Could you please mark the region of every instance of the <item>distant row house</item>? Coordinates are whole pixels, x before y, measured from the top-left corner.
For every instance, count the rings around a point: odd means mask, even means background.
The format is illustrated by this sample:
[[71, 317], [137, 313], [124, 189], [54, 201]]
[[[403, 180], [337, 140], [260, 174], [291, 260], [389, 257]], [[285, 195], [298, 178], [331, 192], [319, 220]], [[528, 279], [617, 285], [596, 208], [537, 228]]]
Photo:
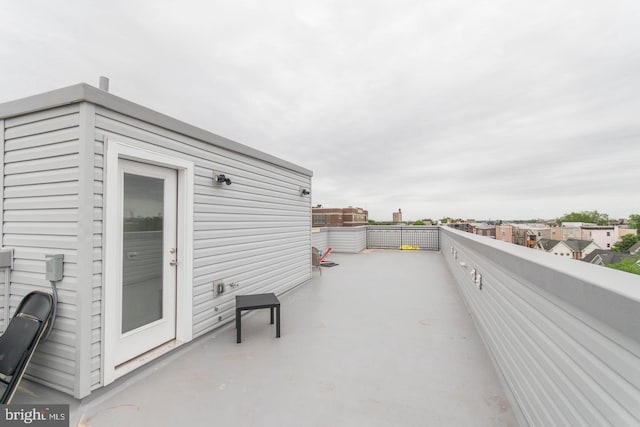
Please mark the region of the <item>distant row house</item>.
[[601, 249], [594, 241], [578, 239], [557, 240], [542, 238], [536, 243], [535, 248], [555, 255], [568, 257], [574, 259], [580, 260], [592, 252]]

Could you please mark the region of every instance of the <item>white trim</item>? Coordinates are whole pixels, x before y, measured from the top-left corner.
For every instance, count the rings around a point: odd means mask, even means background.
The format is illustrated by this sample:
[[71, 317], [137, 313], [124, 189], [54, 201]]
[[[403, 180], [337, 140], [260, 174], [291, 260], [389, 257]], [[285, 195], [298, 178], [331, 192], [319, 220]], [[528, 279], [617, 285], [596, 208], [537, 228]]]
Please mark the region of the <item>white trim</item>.
[[78, 167], [79, 183], [77, 231], [79, 237], [76, 248], [77, 254], [87, 254], [81, 259], [93, 261], [91, 263], [80, 261], [76, 263], [76, 277], [77, 283], [82, 285], [76, 287], [76, 326], [75, 347], [77, 351], [73, 391], [74, 398], [82, 398], [87, 396], [91, 393], [92, 355], [92, 340], [93, 326], [91, 321], [93, 313], [93, 280], [94, 214], [95, 184], [94, 179], [95, 157], [95, 105], [88, 103], [81, 103], [79, 107], [79, 140], [78, 144], [79, 156]]
[[113, 353], [117, 333], [113, 329], [113, 323], [105, 321], [105, 312], [117, 302], [106, 284], [117, 279], [112, 276], [118, 274], [117, 264], [120, 256], [119, 249], [111, 242], [118, 231], [114, 229], [119, 213], [115, 208], [118, 196], [118, 159], [127, 159], [175, 169], [178, 173], [178, 208], [177, 235], [180, 249], [178, 253], [176, 307], [176, 346], [193, 339], [193, 254], [194, 162], [178, 158], [174, 152], [123, 137], [126, 143], [110, 140], [105, 140], [105, 195], [104, 214], [105, 220], [103, 305], [102, 309], [103, 343], [102, 384], [107, 385], [128, 371], [116, 370]]
[[[5, 120], [0, 118], [0, 248], [3, 248], [4, 228], [3, 229], [4, 216], [4, 173], [5, 141]], [[9, 267], [4, 270], [4, 292], [2, 296], [3, 300], [2, 303], [4, 311], [4, 314], [3, 318], [4, 324], [2, 331], [6, 328], [9, 322], [10, 306], [10, 284], [11, 280]]]

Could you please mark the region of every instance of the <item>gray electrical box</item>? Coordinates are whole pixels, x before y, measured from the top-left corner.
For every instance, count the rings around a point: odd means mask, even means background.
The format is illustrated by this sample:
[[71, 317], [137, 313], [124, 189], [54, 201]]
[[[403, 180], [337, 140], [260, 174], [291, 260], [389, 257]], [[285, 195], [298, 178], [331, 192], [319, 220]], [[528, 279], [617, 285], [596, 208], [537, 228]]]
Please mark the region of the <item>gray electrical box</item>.
[[0, 268], [12, 268], [13, 256], [13, 249], [0, 249]]
[[63, 254], [55, 254], [53, 255], [46, 255], [46, 280], [51, 281], [61, 281], [63, 277]]

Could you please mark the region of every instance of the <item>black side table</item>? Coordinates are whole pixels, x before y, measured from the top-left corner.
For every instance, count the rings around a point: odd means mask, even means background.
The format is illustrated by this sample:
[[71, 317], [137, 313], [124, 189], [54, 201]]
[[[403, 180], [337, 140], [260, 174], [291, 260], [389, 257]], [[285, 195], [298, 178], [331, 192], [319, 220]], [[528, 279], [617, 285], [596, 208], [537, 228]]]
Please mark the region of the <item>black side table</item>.
[[280, 302], [274, 293], [267, 293], [265, 294], [239, 295], [236, 296], [236, 318], [235, 318], [237, 334], [237, 343], [241, 343], [241, 312], [244, 310], [249, 310], [266, 308], [270, 308], [270, 324], [274, 324], [274, 307], [276, 310], [276, 337], [280, 338]]

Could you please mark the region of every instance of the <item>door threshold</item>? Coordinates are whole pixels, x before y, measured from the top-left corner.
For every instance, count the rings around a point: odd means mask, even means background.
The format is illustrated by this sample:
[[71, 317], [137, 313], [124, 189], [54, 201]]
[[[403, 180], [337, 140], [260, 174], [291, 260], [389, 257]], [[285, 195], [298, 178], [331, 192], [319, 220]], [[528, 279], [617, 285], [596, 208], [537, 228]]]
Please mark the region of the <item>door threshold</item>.
[[125, 375], [168, 353], [185, 343], [182, 341], [172, 340], [140, 355], [115, 367], [115, 379]]

